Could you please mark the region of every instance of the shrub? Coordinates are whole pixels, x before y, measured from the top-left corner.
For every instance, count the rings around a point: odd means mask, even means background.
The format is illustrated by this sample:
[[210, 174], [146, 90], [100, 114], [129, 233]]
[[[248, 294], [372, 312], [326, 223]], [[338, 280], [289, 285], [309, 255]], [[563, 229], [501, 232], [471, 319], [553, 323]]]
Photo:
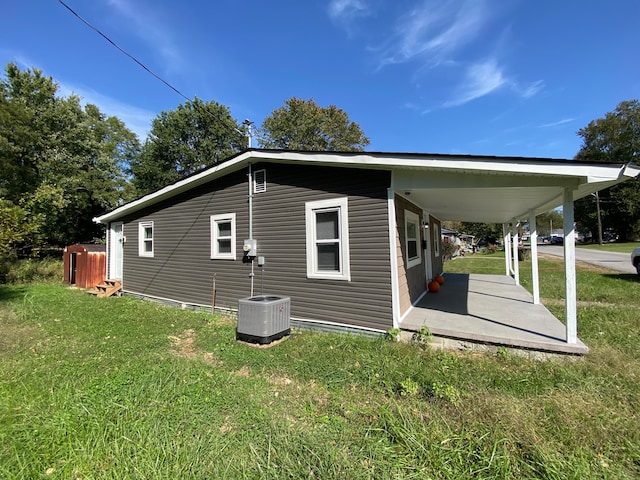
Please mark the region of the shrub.
[[63, 267], [61, 259], [47, 258], [39, 259], [31, 258], [18, 260], [10, 258], [4, 258], [0, 265], [0, 282], [14, 284], [27, 283], [58, 282], [62, 280], [63, 276]]

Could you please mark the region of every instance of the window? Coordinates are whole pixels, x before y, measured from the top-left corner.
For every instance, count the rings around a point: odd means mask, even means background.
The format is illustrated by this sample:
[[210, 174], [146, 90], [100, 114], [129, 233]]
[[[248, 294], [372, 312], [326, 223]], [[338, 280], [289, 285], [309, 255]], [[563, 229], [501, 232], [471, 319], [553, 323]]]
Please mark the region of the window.
[[261, 193], [266, 192], [267, 188], [266, 177], [266, 170], [263, 169], [255, 171], [254, 176], [254, 193]]
[[420, 264], [421, 264], [420, 239], [420, 225], [419, 216], [413, 212], [405, 210], [405, 236], [406, 258], [407, 269]]
[[338, 199], [309, 202], [305, 204], [307, 264], [307, 277], [312, 278], [350, 280], [349, 251], [347, 197]]
[[147, 222], [140, 222], [138, 234], [139, 234], [139, 256], [150, 257], [154, 257], [154, 224], [152, 220]]
[[434, 253], [434, 257], [440, 257], [440, 248], [441, 238], [439, 225], [434, 223], [433, 226], [433, 233]]
[[235, 222], [235, 213], [230, 214], [214, 215], [211, 216], [211, 259], [227, 259], [236, 260], [236, 245]]

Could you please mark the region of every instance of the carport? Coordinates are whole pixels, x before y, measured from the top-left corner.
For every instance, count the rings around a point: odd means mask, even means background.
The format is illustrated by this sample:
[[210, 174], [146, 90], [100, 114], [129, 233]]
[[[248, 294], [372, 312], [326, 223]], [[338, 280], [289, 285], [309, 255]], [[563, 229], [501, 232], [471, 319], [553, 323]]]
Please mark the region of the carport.
[[[440, 295], [422, 295], [406, 313], [394, 312], [394, 326], [415, 331], [425, 324], [434, 334], [476, 341], [567, 353], [586, 353], [587, 349], [578, 339], [577, 328], [575, 253], [576, 235], [573, 212], [573, 201], [639, 175], [640, 169], [629, 165], [581, 163], [569, 160], [518, 158], [457, 156], [455, 162], [451, 156], [435, 156], [397, 165], [393, 170], [392, 191], [407, 198], [441, 220], [502, 224], [505, 249], [505, 277], [483, 278], [477, 275], [455, 278], [449, 275], [448, 286]], [[564, 222], [565, 317], [564, 325], [540, 304], [536, 215], [562, 206]], [[517, 250], [519, 242], [518, 225], [528, 221], [531, 235], [532, 281], [532, 296], [521, 287]]]

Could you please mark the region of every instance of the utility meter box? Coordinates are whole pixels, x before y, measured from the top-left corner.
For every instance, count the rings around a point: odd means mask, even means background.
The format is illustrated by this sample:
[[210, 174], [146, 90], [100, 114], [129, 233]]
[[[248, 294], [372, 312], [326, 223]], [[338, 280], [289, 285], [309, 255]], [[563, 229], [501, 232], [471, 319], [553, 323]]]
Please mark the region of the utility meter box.
[[260, 295], [239, 300], [238, 313], [237, 339], [246, 342], [262, 344], [268, 344], [290, 334], [290, 297], [273, 295]]
[[257, 254], [257, 243], [256, 239], [245, 239], [244, 242], [243, 246], [243, 250], [248, 257], [255, 257]]

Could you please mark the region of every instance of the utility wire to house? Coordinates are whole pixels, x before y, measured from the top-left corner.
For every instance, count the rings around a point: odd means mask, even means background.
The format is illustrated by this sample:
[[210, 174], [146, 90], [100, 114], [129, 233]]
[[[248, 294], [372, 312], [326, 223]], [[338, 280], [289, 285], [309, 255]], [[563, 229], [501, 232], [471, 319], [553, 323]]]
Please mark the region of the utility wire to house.
[[[58, 0], [58, 2], [82, 22], [102, 37], [114, 47], [129, 58], [154, 77], [160, 81], [180, 96], [191, 103], [197, 108], [198, 104], [166, 80], [157, 74], [139, 60], [133, 55], [128, 52], [100, 30], [80, 15], [62, 0]], [[254, 123], [246, 120], [242, 123], [247, 127], [248, 131], [243, 131], [237, 128], [234, 129], [239, 133], [248, 137], [248, 146], [251, 148], [252, 127]], [[213, 115], [208, 110], [204, 109], [204, 110], [213, 117]]]
[[86, 25], [97, 33], [122, 53], [128, 57], [150, 74], [163, 83], [179, 95], [188, 101], [192, 101], [192, 100], [167, 81], [154, 72], [140, 61], [134, 56], [126, 51], [105, 34], [81, 16], [63, 1], [62, 0], [58, 0], [60, 4], [64, 6], [68, 10], [76, 17]]

